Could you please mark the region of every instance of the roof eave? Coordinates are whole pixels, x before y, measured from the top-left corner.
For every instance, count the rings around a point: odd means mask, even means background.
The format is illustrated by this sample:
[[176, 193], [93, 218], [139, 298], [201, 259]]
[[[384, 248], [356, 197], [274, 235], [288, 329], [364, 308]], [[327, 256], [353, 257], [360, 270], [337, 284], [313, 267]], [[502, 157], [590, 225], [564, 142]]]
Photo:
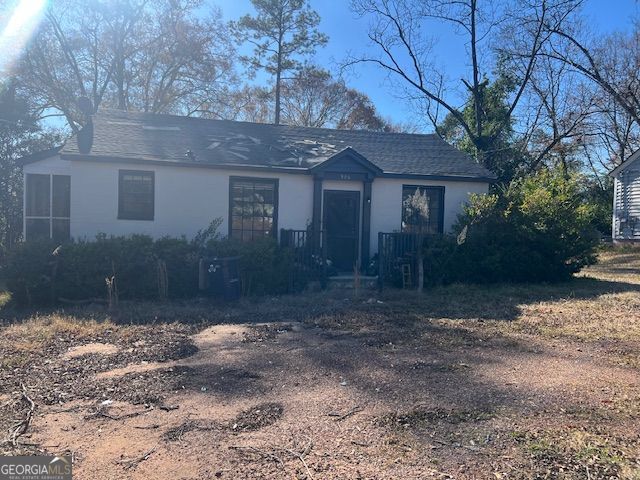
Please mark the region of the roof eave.
[[[196, 167], [231, 170], [233, 169], [296, 174], [314, 174], [313, 168], [242, 164], [217, 164], [180, 160], [160, 159], [156, 158], [152, 159], [146, 158], [103, 155], [72, 153], [60, 153], [60, 158], [64, 160], [86, 161], [102, 163], [128, 163], [140, 165]], [[440, 181], [458, 181], [471, 182], [494, 183], [497, 178], [489, 176], [427, 174], [413, 173], [383, 172], [378, 177], [417, 179]]]
[[33, 153], [33, 154], [22, 157], [17, 160], [17, 164], [22, 166], [26, 165], [49, 158], [53, 157], [59, 154], [59, 153], [63, 146], [57, 146], [49, 149]]
[[640, 149], [638, 149], [626, 160], [609, 173], [608, 176], [615, 177], [621, 172], [628, 167], [637, 160], [640, 156]]
[[380, 177], [395, 178], [404, 178], [419, 179], [439, 181], [457, 181], [468, 182], [491, 183], [496, 183], [498, 178], [494, 176], [478, 175], [480, 176], [466, 175], [452, 175], [430, 174], [407, 173], [385, 172]]
[[309, 170], [304, 167], [291, 167], [266, 165], [234, 164], [222, 163], [216, 164], [203, 162], [153, 158], [127, 157], [123, 156], [86, 154], [74, 153], [64, 153], [59, 155], [63, 160], [86, 161], [90, 161], [102, 163], [130, 163], [140, 165], [171, 166], [200, 167], [206, 168], [229, 169], [245, 169], [267, 171], [277, 171], [293, 173], [305, 173]]

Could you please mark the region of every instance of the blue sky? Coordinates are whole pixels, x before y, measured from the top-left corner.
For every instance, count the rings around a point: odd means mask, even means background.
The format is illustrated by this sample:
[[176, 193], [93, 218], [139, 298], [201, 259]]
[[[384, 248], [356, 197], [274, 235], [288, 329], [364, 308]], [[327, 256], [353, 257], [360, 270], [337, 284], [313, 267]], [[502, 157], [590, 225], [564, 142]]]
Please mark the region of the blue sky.
[[[329, 68], [334, 67], [351, 52], [354, 54], [368, 50], [367, 27], [367, 20], [358, 18], [350, 9], [350, 0], [311, 0], [311, 5], [320, 15], [322, 19], [320, 29], [329, 36], [329, 44], [317, 52], [314, 61]], [[373, 65], [359, 65], [346, 74], [349, 85], [369, 95], [382, 115], [399, 123], [411, 119], [411, 112], [405, 103], [394, 96], [385, 73]], [[596, 31], [607, 32], [629, 28], [633, 16], [640, 12], [640, 3], [636, 0], [587, 0], [584, 12], [592, 28]], [[435, 32], [438, 37], [436, 48], [437, 61], [451, 78], [457, 78], [466, 67], [465, 62], [464, 48], [459, 37], [445, 26]], [[233, 20], [248, 12], [253, 12], [250, 0], [216, 0], [226, 20]]]

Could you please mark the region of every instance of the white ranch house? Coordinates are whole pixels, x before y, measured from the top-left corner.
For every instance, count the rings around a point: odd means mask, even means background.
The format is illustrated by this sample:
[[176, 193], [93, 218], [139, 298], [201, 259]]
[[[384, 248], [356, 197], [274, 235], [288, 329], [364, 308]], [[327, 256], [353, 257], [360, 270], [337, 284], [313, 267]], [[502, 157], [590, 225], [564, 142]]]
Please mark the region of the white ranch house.
[[220, 217], [224, 234], [244, 241], [263, 235], [278, 237], [283, 229], [325, 231], [329, 258], [339, 267], [349, 271], [351, 264], [365, 264], [376, 251], [379, 232], [412, 231], [413, 213], [403, 206], [403, 200], [418, 189], [429, 197], [429, 232], [442, 233], [449, 231], [471, 193], [486, 193], [495, 176], [466, 155], [435, 136], [295, 127], [102, 110], [78, 136], [72, 138], [62, 147], [24, 159], [24, 231], [26, 240], [41, 237], [91, 239], [101, 232], [110, 235], [192, 236]]

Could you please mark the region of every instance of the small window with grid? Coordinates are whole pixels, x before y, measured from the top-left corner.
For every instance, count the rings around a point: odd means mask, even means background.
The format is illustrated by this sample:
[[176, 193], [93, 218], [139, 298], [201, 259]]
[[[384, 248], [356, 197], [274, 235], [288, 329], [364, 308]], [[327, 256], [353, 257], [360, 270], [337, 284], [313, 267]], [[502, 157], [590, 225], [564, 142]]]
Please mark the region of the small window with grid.
[[275, 236], [277, 229], [278, 185], [277, 179], [267, 179], [230, 177], [230, 226], [229, 233], [231, 238], [247, 241], [263, 237]]
[[131, 220], [154, 220], [154, 172], [147, 171], [119, 170], [118, 219]]
[[29, 241], [46, 238], [50, 238], [60, 241], [70, 240], [70, 213], [71, 177], [67, 175], [26, 174], [25, 203], [25, 239]]

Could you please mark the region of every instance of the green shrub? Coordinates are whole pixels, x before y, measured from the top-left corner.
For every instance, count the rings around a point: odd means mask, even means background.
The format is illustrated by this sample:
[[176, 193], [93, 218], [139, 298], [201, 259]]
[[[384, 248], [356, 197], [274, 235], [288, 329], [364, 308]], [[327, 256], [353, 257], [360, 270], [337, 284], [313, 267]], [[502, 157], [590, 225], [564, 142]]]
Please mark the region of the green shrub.
[[198, 277], [199, 259], [200, 257], [197, 245], [182, 238], [163, 237], [155, 242], [153, 248], [154, 256], [158, 259], [163, 260], [166, 264], [168, 284], [168, 293], [170, 298], [185, 298], [195, 295], [198, 291]]
[[279, 247], [275, 239], [266, 237], [247, 242], [239, 242], [231, 239], [215, 240], [209, 242], [206, 247], [208, 257], [239, 257], [240, 272], [243, 294], [248, 295], [280, 294], [288, 291], [291, 271], [294, 267], [290, 251]]
[[578, 179], [574, 177], [566, 178], [561, 173], [544, 170], [533, 176], [513, 182], [501, 195], [474, 195], [460, 218], [456, 230], [461, 239], [460, 245], [453, 246], [454, 240], [448, 248], [454, 252], [446, 258], [449, 266], [440, 274], [445, 281], [482, 282], [499, 282], [504, 281], [529, 282], [565, 280], [585, 266], [595, 263], [599, 236], [593, 225], [597, 207], [583, 200]]
[[123, 299], [141, 298], [153, 298], [157, 293], [157, 258], [154, 252], [154, 242], [152, 238], [144, 235], [135, 235], [128, 237], [108, 237], [100, 234], [95, 241], [70, 242], [61, 247], [59, 272], [56, 281], [56, 290], [58, 297], [76, 300], [98, 297], [103, 298], [106, 291], [105, 278], [115, 275], [119, 297]]
[[12, 300], [19, 304], [44, 304], [52, 302], [55, 298], [55, 292], [52, 288], [52, 280], [56, 273], [58, 262], [56, 251], [57, 244], [48, 240], [39, 240], [27, 243], [21, 243], [14, 246], [7, 256], [2, 275], [6, 281], [6, 287], [11, 294]]
[[0, 273], [6, 278], [8, 290], [17, 304], [26, 305], [52, 304], [61, 299], [70, 300], [105, 299], [107, 290], [105, 279], [115, 275], [119, 299], [159, 299], [159, 260], [166, 266], [167, 289], [169, 298], [186, 298], [198, 295], [198, 271], [200, 258], [238, 256], [243, 290], [246, 295], [278, 294], [287, 292], [293, 264], [289, 250], [279, 247], [274, 239], [266, 238], [247, 243], [221, 238], [217, 232], [220, 222], [215, 221], [192, 240], [166, 237], [155, 240], [148, 236], [109, 237], [100, 234], [94, 241], [75, 241], [59, 245], [51, 241], [36, 241], [19, 244], [8, 254], [6, 264]]

